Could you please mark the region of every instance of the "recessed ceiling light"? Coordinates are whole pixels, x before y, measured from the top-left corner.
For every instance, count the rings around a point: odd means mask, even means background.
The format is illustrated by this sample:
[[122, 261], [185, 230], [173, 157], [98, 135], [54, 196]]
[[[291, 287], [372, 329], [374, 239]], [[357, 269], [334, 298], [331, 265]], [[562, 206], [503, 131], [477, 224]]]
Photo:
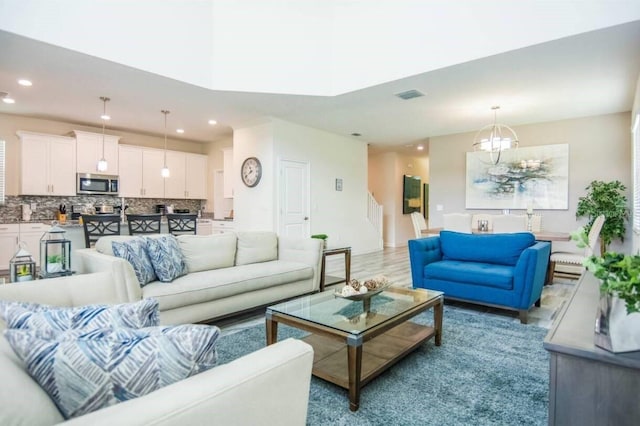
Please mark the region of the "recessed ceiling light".
[[107, 114], [103, 114], [99, 117], [102, 119], [105, 120], [109, 120], [112, 118]]
[[424, 150], [424, 146], [421, 144], [417, 146], [417, 150], [420, 150], [418, 151]]
[[5, 92], [0, 92], [0, 96], [5, 104], [14, 104], [15, 102], [15, 100], [14, 99], [10, 97], [9, 93]]
[[212, 119], [210, 120], [208, 120], [208, 124], [212, 125], [216, 125], [217, 123], [217, 121]]
[[175, 132], [182, 134], [185, 132], [184, 129], [179, 128], [175, 130], [177, 131]]
[[30, 80], [24, 79], [19, 79], [18, 82], [19, 85], [27, 87], [32, 86], [32, 82]]

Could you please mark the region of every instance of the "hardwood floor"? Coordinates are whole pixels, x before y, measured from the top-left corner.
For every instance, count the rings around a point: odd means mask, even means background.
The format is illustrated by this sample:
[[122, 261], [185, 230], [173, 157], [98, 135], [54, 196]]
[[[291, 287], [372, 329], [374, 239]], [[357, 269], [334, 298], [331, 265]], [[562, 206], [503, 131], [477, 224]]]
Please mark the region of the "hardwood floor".
[[[408, 250], [406, 246], [399, 248], [386, 248], [381, 251], [369, 254], [351, 255], [351, 278], [363, 280], [384, 274], [395, 286], [412, 287]], [[553, 285], [544, 287], [541, 302], [541, 307], [533, 307], [529, 313], [529, 323], [546, 328], [550, 328], [555, 317], [567, 301], [573, 290], [576, 280], [561, 278], [556, 278]], [[254, 312], [239, 317], [235, 317], [216, 324], [223, 330], [223, 334], [232, 333], [248, 327], [264, 323], [264, 310], [260, 312]], [[458, 302], [446, 302], [446, 305], [452, 305], [488, 315], [498, 315], [510, 318], [515, 322], [519, 322], [517, 312]], [[342, 277], [344, 276], [344, 256], [329, 256], [326, 260], [327, 274]], [[325, 288], [331, 291], [345, 284], [336, 284]]]

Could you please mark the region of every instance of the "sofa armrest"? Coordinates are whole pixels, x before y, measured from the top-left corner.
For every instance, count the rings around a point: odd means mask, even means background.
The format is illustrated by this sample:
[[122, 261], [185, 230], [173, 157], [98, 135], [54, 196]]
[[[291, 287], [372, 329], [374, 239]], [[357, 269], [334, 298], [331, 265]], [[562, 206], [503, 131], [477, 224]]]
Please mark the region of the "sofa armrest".
[[311, 346], [299, 340], [287, 339], [220, 366], [160, 389], [145, 396], [106, 408], [68, 421], [65, 425], [89, 425], [94, 426], [119, 424], [136, 425], [188, 425], [201, 424], [246, 425], [271, 424], [286, 425], [304, 425], [306, 422], [313, 354]]
[[322, 258], [323, 244], [322, 240], [311, 238], [278, 237], [278, 259], [303, 263], [313, 267], [314, 271], [313, 286], [313, 290], [318, 290], [320, 286], [321, 262]]
[[551, 245], [549, 242], [538, 242], [523, 251], [515, 267], [514, 276], [514, 286], [520, 295], [519, 306], [516, 308], [523, 309], [529, 309], [533, 303], [540, 298], [545, 280], [547, 268], [549, 260]]
[[77, 251], [80, 264], [80, 270], [85, 273], [102, 272], [110, 272], [113, 276], [113, 285], [119, 303], [132, 302], [138, 301], [142, 299], [142, 291], [139, 283], [132, 266], [127, 260], [114, 256], [97, 252], [95, 249], [81, 249]]
[[409, 253], [413, 287], [424, 288], [424, 267], [430, 263], [442, 260], [442, 255], [440, 245], [440, 236], [435, 236], [433, 237], [423, 238], [411, 240], [408, 241]]

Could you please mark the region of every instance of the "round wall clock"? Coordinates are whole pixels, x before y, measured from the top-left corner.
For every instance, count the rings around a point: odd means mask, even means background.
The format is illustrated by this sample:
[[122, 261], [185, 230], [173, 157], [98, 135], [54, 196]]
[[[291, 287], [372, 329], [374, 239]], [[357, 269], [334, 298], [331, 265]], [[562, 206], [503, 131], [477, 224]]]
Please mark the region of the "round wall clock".
[[245, 159], [242, 165], [241, 170], [241, 177], [244, 184], [249, 187], [253, 187], [257, 186], [260, 181], [262, 174], [262, 169], [260, 161], [255, 157], [250, 157]]

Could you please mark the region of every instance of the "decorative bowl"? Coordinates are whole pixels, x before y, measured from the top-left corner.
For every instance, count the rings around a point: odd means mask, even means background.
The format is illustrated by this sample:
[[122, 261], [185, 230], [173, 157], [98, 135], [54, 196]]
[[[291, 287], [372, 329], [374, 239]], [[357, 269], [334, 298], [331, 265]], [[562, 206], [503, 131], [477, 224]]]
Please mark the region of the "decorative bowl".
[[346, 299], [356, 301], [360, 301], [371, 298], [373, 296], [383, 291], [391, 286], [391, 283], [387, 283], [373, 290], [370, 290], [365, 293], [358, 293], [353, 295], [347, 296], [343, 296], [341, 292], [337, 290], [334, 292], [335, 296]]

